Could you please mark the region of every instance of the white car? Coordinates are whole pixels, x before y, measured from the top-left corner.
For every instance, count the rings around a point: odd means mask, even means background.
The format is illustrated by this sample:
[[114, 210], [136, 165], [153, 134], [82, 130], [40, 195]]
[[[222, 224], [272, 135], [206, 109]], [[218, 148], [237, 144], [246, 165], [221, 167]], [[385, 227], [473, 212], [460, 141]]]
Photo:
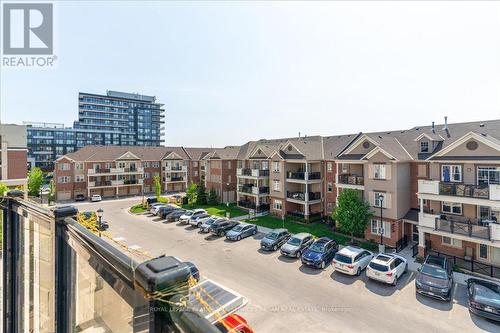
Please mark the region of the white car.
[[190, 219], [193, 218], [195, 218], [203, 214], [206, 214], [206, 211], [203, 209], [193, 209], [195, 210], [190, 210], [186, 211], [179, 219], [179, 222], [183, 224], [188, 224]]
[[203, 223], [209, 219], [214, 218], [216, 218], [216, 216], [214, 216], [207, 214], [202, 214], [202, 215], [196, 218], [192, 218], [189, 220], [189, 224], [196, 227], [200, 228]]
[[91, 202], [97, 202], [102, 201], [102, 199], [101, 195], [95, 194], [91, 196]]
[[366, 269], [366, 274], [368, 278], [396, 286], [398, 280], [403, 274], [407, 272], [408, 267], [406, 259], [400, 256], [393, 254], [379, 254], [371, 260]]
[[165, 204], [158, 204], [160, 205], [156, 205], [150, 209], [150, 213], [154, 215], [158, 215], [159, 210], [161, 207], [165, 207], [169, 205]]
[[357, 247], [351, 246], [347, 246], [338, 251], [333, 259], [332, 264], [335, 270], [342, 273], [350, 275], [355, 275], [359, 276], [362, 270], [366, 268], [375, 255], [371, 252]]

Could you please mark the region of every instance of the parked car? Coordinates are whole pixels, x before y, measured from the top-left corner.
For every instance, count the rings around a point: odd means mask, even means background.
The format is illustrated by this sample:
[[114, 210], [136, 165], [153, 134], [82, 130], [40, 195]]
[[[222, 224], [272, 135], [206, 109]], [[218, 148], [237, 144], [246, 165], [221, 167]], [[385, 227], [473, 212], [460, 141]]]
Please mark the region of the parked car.
[[185, 210], [183, 209], [177, 209], [168, 214], [165, 219], [166, 219], [166, 221], [170, 222], [174, 221], [178, 221], [181, 216], [185, 213]]
[[158, 204], [160, 205], [156, 205], [151, 208], [150, 207], [150, 212], [151, 214], [156, 216], [157, 215], [158, 215], [160, 208], [169, 206], [166, 204]]
[[290, 237], [286, 243], [280, 248], [280, 253], [285, 256], [300, 258], [303, 252], [312, 244], [314, 240], [312, 235], [308, 233], [299, 233]]
[[255, 333], [250, 327], [247, 322], [244, 318], [237, 314], [233, 313], [219, 320], [215, 325], [218, 330], [223, 333]]
[[396, 286], [398, 280], [403, 274], [407, 272], [408, 267], [406, 259], [400, 256], [393, 254], [379, 254], [372, 259], [366, 269], [366, 274], [368, 278]]
[[203, 214], [206, 214], [206, 211], [203, 209], [196, 209], [192, 210], [187, 210], [184, 215], [180, 217], [179, 221], [184, 224], [188, 224], [190, 219], [193, 217], [194, 218]]
[[84, 201], [86, 198], [84, 194], [77, 194], [75, 197], [75, 201]]
[[167, 204], [163, 203], [157, 202], [156, 203], [150, 204], [149, 207], [149, 211], [152, 215], [153, 213], [155, 208], [159, 206], [164, 206]]
[[213, 223], [209, 230], [212, 234], [220, 236], [225, 236], [227, 232], [239, 224], [239, 222], [232, 220], [224, 220]]
[[180, 208], [174, 205], [166, 205], [168, 206], [163, 206], [159, 208], [158, 214], [157, 214], [160, 218], [165, 219], [167, 215], [174, 211], [179, 209]]
[[257, 227], [255, 224], [241, 223], [240, 223], [226, 233], [226, 239], [235, 241], [234, 240], [238, 241], [246, 237], [248, 237], [257, 233]]
[[419, 268], [417, 275], [415, 279], [416, 292], [422, 295], [446, 301], [451, 301], [451, 293], [453, 286], [453, 278], [452, 265], [446, 258], [430, 255], [428, 255], [425, 260], [421, 268]]
[[488, 281], [472, 278], [467, 280], [468, 299], [469, 311], [477, 315], [496, 321], [500, 321], [500, 286], [495, 283]]
[[291, 235], [288, 231], [287, 229], [278, 228], [271, 231], [262, 239], [260, 243], [261, 249], [269, 251], [275, 251], [288, 241]]
[[344, 273], [350, 275], [355, 275], [359, 276], [362, 270], [366, 269], [366, 268], [375, 255], [371, 252], [354, 246], [346, 246], [336, 253], [334, 258], [332, 262], [335, 270], [339, 272]]
[[189, 223], [191, 226], [195, 226], [199, 228], [200, 228], [203, 223], [210, 219], [217, 218], [219, 217], [207, 214], [205, 216], [201, 216], [195, 219], [190, 219]]
[[102, 201], [102, 199], [101, 195], [95, 194], [91, 196], [91, 202], [98, 202]]
[[206, 212], [203, 212], [199, 214], [193, 214], [187, 223], [194, 226], [198, 226], [199, 221], [203, 220], [203, 219], [211, 217], [211, 215]]
[[200, 227], [200, 231], [204, 233], [206, 233], [210, 232], [210, 228], [214, 223], [224, 221], [228, 219], [224, 218], [218, 217], [213, 217], [210, 219], [208, 219], [203, 222], [202, 223]]
[[323, 269], [325, 268], [327, 264], [331, 262], [335, 255], [338, 250], [338, 245], [335, 240], [333, 240], [327, 237], [323, 237], [314, 241], [303, 253], [301, 259], [302, 264], [305, 265]]

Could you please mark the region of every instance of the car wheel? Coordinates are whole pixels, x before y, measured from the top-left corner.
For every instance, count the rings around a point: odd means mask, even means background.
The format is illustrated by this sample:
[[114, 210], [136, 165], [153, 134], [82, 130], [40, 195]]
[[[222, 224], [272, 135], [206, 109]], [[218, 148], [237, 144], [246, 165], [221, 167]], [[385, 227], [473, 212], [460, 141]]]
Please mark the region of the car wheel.
[[321, 265], [321, 269], [325, 269], [326, 266], [325, 261], [322, 261]]
[[257, 230], [254, 230], [252, 233], [254, 236], [257, 232]]
[[276, 246], [278, 245], [274, 245], [273, 247], [273, 251], [276, 251], [278, 247]]
[[408, 264], [405, 265], [404, 273], [407, 273], [408, 269]]
[[397, 285], [398, 277], [399, 276], [395, 275], [392, 285], [395, 286]]
[[236, 240], [239, 241], [241, 240], [241, 236], [237, 236]]
[[301, 256], [301, 251], [297, 251], [296, 256], [298, 258], [302, 257]]
[[360, 276], [361, 272], [361, 268], [359, 266], [356, 273], [357, 276]]

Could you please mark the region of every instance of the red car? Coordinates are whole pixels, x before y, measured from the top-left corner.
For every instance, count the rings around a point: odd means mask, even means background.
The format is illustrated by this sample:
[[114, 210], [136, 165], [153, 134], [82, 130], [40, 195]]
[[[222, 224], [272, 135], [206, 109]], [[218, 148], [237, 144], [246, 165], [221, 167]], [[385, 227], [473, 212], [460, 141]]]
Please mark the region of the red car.
[[226, 333], [254, 333], [254, 331], [248, 326], [247, 322], [244, 318], [237, 314], [232, 314], [217, 322], [215, 325], [221, 332]]

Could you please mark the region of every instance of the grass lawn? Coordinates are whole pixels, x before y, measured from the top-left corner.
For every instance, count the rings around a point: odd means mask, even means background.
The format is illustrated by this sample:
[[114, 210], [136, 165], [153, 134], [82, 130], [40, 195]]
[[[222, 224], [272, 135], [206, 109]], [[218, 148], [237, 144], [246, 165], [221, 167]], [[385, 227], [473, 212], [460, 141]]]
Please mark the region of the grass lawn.
[[129, 211], [134, 214], [139, 214], [143, 213], [147, 211], [147, 209], [143, 207], [142, 202], [131, 207]]
[[[297, 223], [289, 220], [285, 220], [284, 227], [294, 234], [302, 232], [306, 232], [311, 234], [316, 237], [328, 237], [337, 241], [338, 244], [347, 245], [351, 239], [349, 236], [335, 232], [327, 225], [323, 223], [313, 223], [307, 224]], [[271, 228], [283, 228], [283, 221], [280, 219], [270, 215], [263, 216], [252, 219], [246, 220], [247, 222], [256, 224], [260, 226]], [[377, 250], [377, 244], [372, 242], [365, 241], [360, 243], [359, 246], [369, 250]]]
[[187, 209], [191, 209], [202, 208], [206, 210], [208, 214], [220, 216], [224, 217], [226, 216], [226, 212], [230, 212], [230, 217], [234, 217], [246, 215], [248, 214], [248, 212], [239, 208], [234, 205], [231, 205], [227, 206], [223, 204], [215, 205], [217, 206], [203, 205], [192, 205], [188, 204], [186, 205], [182, 205], [183, 208]]

